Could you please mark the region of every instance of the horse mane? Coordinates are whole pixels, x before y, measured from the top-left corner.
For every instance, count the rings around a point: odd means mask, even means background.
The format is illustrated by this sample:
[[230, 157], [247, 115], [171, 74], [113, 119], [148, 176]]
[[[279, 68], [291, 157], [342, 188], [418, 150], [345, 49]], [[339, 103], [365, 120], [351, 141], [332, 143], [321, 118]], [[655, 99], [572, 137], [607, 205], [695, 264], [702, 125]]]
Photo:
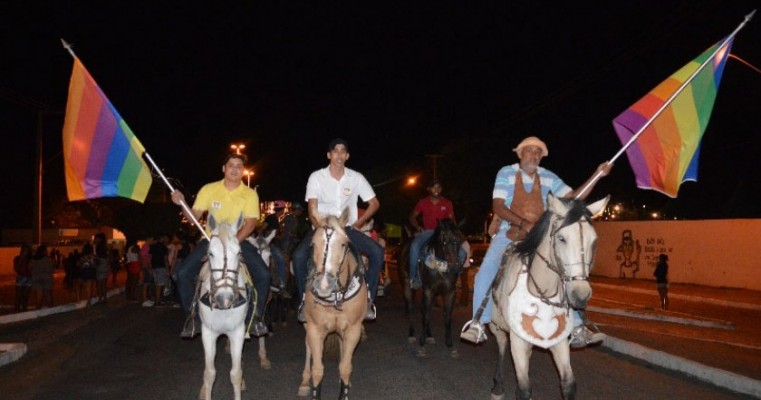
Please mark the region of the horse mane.
[[437, 225], [431, 238], [425, 245], [425, 250], [429, 251], [434, 249], [435, 243], [441, 243], [442, 236], [444, 232], [449, 231], [453, 232], [457, 236], [459, 236], [459, 228], [451, 219], [447, 218], [445, 219], [439, 220]]
[[[536, 251], [538, 247], [544, 239], [550, 226], [552, 211], [546, 210], [524, 240], [517, 243], [515, 247], [517, 253], [526, 265], [531, 265]], [[576, 199], [571, 199], [559, 198], [560, 201], [569, 208], [563, 221], [558, 229], [577, 222], [583, 218], [590, 222], [592, 216], [591, 212], [587, 209], [584, 201]]]

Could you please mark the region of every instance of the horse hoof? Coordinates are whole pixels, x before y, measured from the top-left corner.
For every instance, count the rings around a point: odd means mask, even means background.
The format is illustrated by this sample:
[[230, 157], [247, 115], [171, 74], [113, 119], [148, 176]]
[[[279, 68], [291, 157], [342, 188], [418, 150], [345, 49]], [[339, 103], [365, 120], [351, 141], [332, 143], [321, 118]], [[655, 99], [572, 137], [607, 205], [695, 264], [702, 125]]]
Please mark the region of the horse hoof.
[[307, 397], [310, 393], [310, 388], [307, 384], [307, 386], [300, 386], [298, 390], [298, 396], [303, 397]]
[[417, 338], [413, 337], [415, 336], [412, 336], [408, 337], [408, 342], [412, 344], [412, 343], [416, 343], [417, 342]]
[[416, 352], [416, 356], [422, 358], [427, 357], [427, 351], [426, 353], [425, 349], [420, 349]]
[[426, 339], [426, 343], [429, 344], [436, 344], [436, 342], [435, 338], [431, 337], [427, 337]]
[[453, 350], [451, 350], [450, 354], [451, 358], [457, 359], [458, 357], [459, 359], [459, 352], [455, 349]]
[[500, 395], [497, 395], [492, 393], [491, 396], [491, 400], [503, 400], [504, 398], [504, 393]]
[[267, 370], [271, 369], [271, 362], [267, 359], [262, 359], [264, 360], [260, 360], [260, 367], [263, 369]]

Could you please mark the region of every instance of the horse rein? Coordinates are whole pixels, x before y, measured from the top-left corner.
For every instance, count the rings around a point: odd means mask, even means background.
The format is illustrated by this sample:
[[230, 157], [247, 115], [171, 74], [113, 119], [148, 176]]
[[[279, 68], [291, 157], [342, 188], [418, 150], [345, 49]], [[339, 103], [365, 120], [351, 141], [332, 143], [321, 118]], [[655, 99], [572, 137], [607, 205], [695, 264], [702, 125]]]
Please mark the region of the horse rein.
[[[228, 269], [227, 245], [220, 239], [218, 235], [214, 235], [210, 237], [209, 248], [211, 247], [211, 240], [217, 238], [221, 242], [223, 249], [223, 266], [221, 269], [217, 268], [213, 268], [209, 263], [210, 280], [209, 302], [212, 310], [216, 308], [219, 309], [223, 309], [216, 303], [215, 296], [218, 290], [225, 288], [230, 288], [233, 292], [233, 298], [232, 305], [236, 304], [242, 288], [236, 284], [240, 272], [238, 267], [238, 270]], [[221, 272], [222, 276], [220, 279], [215, 279], [213, 274], [216, 272]], [[238, 262], [240, 262], [240, 254], [237, 258]], [[211, 253], [207, 252], [207, 257], [209, 257]], [[219, 285], [217, 281], [223, 281]]]
[[[588, 274], [572, 276], [567, 276], [565, 268], [571, 266], [581, 264], [585, 273], [591, 262], [586, 262], [586, 253], [583, 245], [584, 241], [583, 228], [582, 223], [589, 221], [582, 218], [577, 223], [579, 228], [581, 247], [580, 251], [581, 257], [581, 262], [567, 263], [562, 262], [562, 258], [558, 256], [555, 245], [556, 235], [563, 226], [558, 227], [558, 222], [562, 219], [555, 219], [550, 232], [550, 245], [553, 250], [552, 257], [555, 260], [561, 260], [561, 263], [554, 263], [537, 251], [535, 254], [541, 259], [550, 270], [557, 274], [563, 284], [559, 284], [554, 293], [547, 295], [538, 285], [531, 274], [531, 269], [529, 264], [528, 273], [529, 282], [530, 281], [539, 295], [539, 299], [546, 304], [563, 308], [568, 308], [568, 301], [565, 292], [565, 284], [574, 281], [589, 281]], [[558, 295], [561, 295], [561, 302], [556, 302], [549, 299]]]

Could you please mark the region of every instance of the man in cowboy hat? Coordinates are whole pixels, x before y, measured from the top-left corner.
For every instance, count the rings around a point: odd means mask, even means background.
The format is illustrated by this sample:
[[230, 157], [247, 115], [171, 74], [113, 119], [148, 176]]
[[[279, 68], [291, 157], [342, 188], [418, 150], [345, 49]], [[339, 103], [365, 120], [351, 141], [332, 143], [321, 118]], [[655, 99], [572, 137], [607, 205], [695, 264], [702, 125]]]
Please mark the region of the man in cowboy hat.
[[[592, 177], [581, 188], [573, 189], [566, 184], [554, 173], [539, 166], [542, 158], [548, 156], [548, 149], [545, 143], [537, 137], [531, 136], [522, 140], [514, 150], [520, 162], [502, 167], [497, 174], [493, 191], [492, 207], [494, 214], [501, 219], [498, 231], [494, 236], [475, 278], [473, 298], [473, 318], [464, 327], [460, 338], [476, 343], [486, 341], [485, 327], [491, 320], [493, 300], [489, 299], [481, 311], [479, 307], [487, 296], [500, 265], [501, 259], [508, 245], [514, 241], [522, 240], [533, 227], [546, 208], [546, 197], [551, 192], [557, 197], [574, 198], [593, 181], [595, 175], [600, 172], [604, 177], [609, 173], [612, 165], [606, 162], [599, 165]], [[591, 331], [584, 323], [574, 328], [571, 334], [571, 347], [577, 348], [602, 341], [605, 337], [604, 333]], [[579, 197], [585, 199], [593, 188], [594, 183]], [[583, 314], [575, 321], [580, 322], [586, 320]]]

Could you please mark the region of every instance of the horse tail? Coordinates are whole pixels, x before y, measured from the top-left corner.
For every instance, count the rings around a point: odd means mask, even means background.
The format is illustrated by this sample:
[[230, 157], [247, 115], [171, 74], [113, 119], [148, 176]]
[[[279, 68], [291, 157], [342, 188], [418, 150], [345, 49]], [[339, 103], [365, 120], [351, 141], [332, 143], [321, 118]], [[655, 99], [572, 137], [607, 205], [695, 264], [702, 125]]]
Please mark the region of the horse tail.
[[340, 361], [341, 337], [335, 332], [331, 332], [333, 333], [328, 334], [325, 340], [323, 350], [323, 360]]

